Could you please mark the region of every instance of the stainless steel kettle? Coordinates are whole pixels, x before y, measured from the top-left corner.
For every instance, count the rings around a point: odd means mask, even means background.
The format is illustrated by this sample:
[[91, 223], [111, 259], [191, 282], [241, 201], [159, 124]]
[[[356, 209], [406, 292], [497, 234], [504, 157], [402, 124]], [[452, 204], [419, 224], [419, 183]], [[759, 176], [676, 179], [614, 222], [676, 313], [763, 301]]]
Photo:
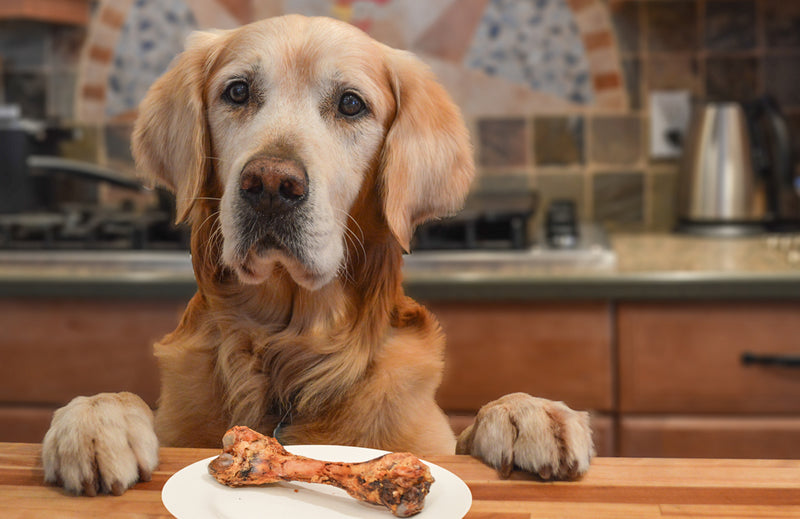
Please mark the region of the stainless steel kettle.
[[752, 103], [709, 103], [695, 107], [684, 147], [683, 158], [679, 172], [678, 201], [679, 231], [711, 235], [740, 235], [762, 232], [772, 225], [791, 220], [799, 215], [791, 199], [799, 199], [794, 187], [794, 167], [787, 124], [775, 103], [768, 97]]

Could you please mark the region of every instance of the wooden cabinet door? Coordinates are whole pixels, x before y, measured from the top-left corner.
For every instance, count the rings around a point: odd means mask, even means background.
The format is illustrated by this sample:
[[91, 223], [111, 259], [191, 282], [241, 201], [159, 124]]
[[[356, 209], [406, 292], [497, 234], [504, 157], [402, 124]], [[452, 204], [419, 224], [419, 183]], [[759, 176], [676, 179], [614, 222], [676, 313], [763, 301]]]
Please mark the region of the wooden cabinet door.
[[620, 455], [635, 457], [677, 457], [793, 459], [800, 458], [800, 418], [705, 417], [668, 416], [664, 417], [638, 417], [622, 418], [620, 426]]
[[608, 410], [612, 408], [611, 328], [609, 306], [603, 303], [474, 303], [438, 302], [425, 304], [439, 319], [447, 336], [446, 364], [444, 379], [437, 396], [440, 405], [447, 411], [474, 412], [484, 404], [505, 394], [520, 391], [546, 398], [563, 401], [576, 409]]
[[800, 413], [800, 368], [772, 365], [745, 364], [742, 360], [744, 354], [791, 356], [800, 355], [800, 303], [724, 303], [620, 303], [618, 310], [618, 333], [620, 396], [620, 408], [623, 413], [758, 413]]
[[157, 366], [153, 353], [153, 344], [177, 326], [184, 303], [173, 301], [88, 300], [32, 300], [0, 300], [0, 347], [3, 357], [0, 368], [0, 401], [18, 404], [40, 404], [63, 405], [75, 396], [127, 390], [138, 394], [153, 406], [159, 394], [159, 379]]

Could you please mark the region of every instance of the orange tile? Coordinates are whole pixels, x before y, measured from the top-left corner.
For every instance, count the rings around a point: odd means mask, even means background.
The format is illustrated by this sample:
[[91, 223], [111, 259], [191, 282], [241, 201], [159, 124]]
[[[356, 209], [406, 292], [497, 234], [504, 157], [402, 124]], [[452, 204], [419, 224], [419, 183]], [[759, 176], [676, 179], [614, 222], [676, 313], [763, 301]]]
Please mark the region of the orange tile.
[[573, 11], [577, 12], [590, 7], [597, 2], [595, 0], [567, 0], [567, 2]]
[[110, 63], [113, 57], [113, 51], [110, 49], [96, 45], [92, 45], [89, 49], [89, 56], [91, 60], [105, 64]]
[[124, 24], [126, 16], [125, 13], [122, 13], [114, 8], [105, 5], [102, 9], [100, 13], [100, 20], [106, 25], [116, 28], [121, 28]]
[[83, 87], [82, 92], [84, 98], [92, 99], [97, 100], [104, 100], [106, 95], [106, 87], [103, 85], [96, 85], [88, 84]]
[[599, 31], [597, 32], [590, 33], [582, 35], [586, 51], [590, 51], [602, 48], [613, 47], [613, 34], [609, 31]]
[[608, 73], [600, 74], [593, 76], [593, 87], [598, 91], [615, 89], [620, 87], [622, 83], [620, 74], [616, 72], [610, 72]]

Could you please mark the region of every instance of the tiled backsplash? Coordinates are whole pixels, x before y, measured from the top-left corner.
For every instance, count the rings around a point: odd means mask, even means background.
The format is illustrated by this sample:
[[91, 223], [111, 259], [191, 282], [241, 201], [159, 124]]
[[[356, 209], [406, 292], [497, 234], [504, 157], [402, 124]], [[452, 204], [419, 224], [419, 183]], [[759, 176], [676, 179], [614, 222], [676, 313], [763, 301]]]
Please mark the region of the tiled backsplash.
[[[616, 229], [668, 229], [674, 224], [677, 160], [655, 160], [649, 155], [650, 91], [687, 90], [695, 100], [749, 100], [766, 93], [775, 96], [787, 115], [800, 153], [800, 6], [800, 0], [430, 0], [423, 11], [413, 0], [210, 0], [206, 3], [227, 11], [226, 25], [246, 22], [252, 18], [289, 11], [338, 16], [357, 25], [390, 44], [409, 48], [427, 59], [465, 110], [473, 134], [480, 186], [515, 189], [522, 185], [539, 190], [542, 201], [566, 197], [576, 199], [581, 218], [599, 220]], [[194, 26], [207, 27], [220, 17], [199, 7], [203, 2], [183, 0], [98, 1], [94, 18], [117, 19], [102, 10], [121, 9], [112, 51], [92, 40], [91, 29], [17, 21], [0, 23], [0, 52], [4, 101], [20, 104], [27, 118], [57, 117], [71, 124], [89, 124], [85, 143], [74, 143], [68, 154], [112, 164], [130, 163], [127, 145], [131, 111], [142, 94], [141, 78], [159, 74], [155, 69], [143, 74], [140, 64], [149, 59], [153, 68], [164, 67], [177, 44], [175, 38]], [[106, 85], [87, 84], [78, 60], [84, 42], [105, 66]], [[77, 112], [75, 99], [88, 94], [100, 103], [101, 123]]]

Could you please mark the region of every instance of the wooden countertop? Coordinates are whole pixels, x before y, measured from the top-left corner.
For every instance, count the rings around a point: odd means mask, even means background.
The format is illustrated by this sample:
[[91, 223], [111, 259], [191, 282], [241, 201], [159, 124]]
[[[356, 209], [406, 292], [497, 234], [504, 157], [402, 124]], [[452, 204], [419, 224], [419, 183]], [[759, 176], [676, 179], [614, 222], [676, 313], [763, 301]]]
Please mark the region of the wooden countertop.
[[[536, 481], [526, 474], [516, 472], [507, 480], [500, 479], [492, 469], [467, 456], [437, 456], [428, 460], [453, 472], [466, 482], [473, 494], [473, 504], [467, 519], [537, 519], [555, 517], [627, 518], [688, 517], [800, 517], [800, 460], [735, 460], [600, 458], [595, 460], [588, 474], [581, 481], [547, 483]], [[161, 502], [161, 489], [171, 475], [193, 462], [217, 454], [215, 450], [166, 448], [161, 450], [161, 463], [150, 482], [138, 484], [121, 497], [105, 496], [94, 498], [68, 496], [60, 489], [43, 484], [39, 445], [0, 443], [0, 516], [5, 518], [170, 517]]]

